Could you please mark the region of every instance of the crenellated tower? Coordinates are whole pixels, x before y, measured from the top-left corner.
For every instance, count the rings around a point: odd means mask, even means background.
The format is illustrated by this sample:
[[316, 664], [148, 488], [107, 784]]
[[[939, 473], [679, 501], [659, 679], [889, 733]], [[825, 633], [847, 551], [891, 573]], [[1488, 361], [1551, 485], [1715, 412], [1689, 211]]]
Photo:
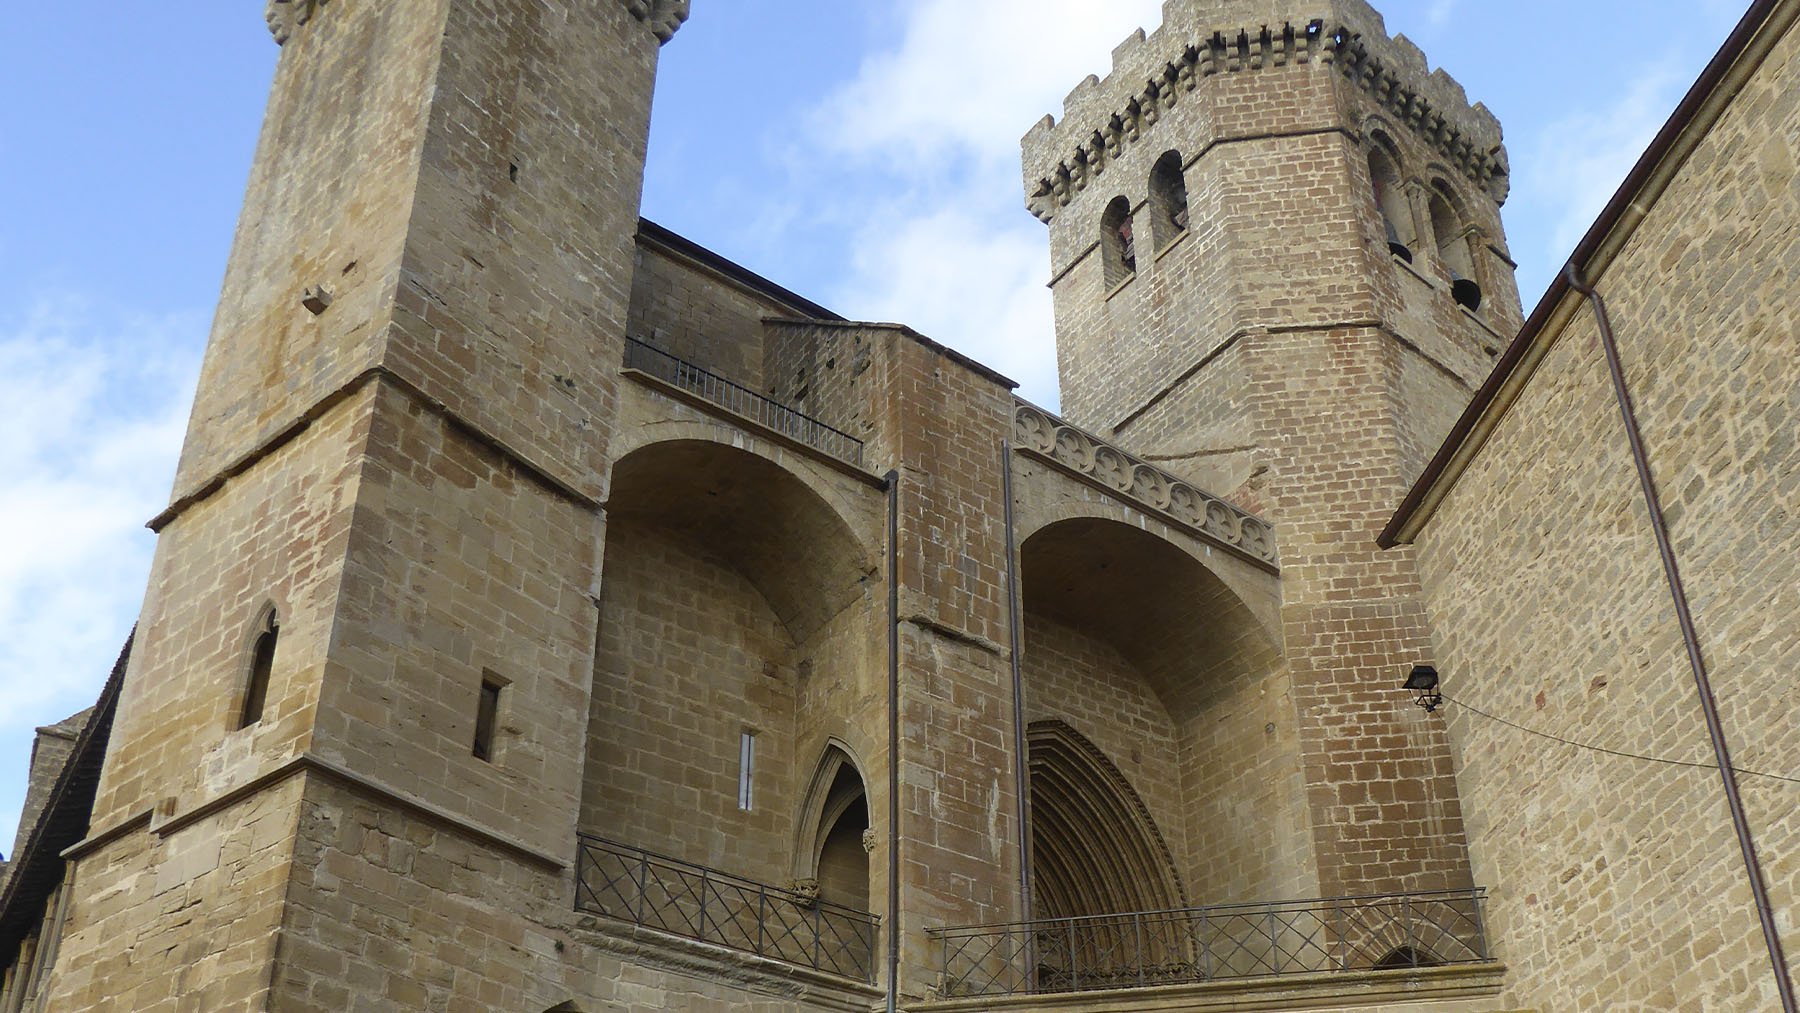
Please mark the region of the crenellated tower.
[[1049, 226], [1062, 401], [1067, 418], [1272, 520], [1281, 538], [1282, 622], [1320, 888], [1330, 895], [1463, 885], [1470, 875], [1444, 727], [1395, 692], [1411, 663], [1428, 659], [1430, 643], [1412, 558], [1376, 550], [1375, 535], [1476, 389], [1522, 316], [1499, 215], [1509, 179], [1499, 122], [1360, 0], [1168, 0], [1159, 30], [1135, 33], [1116, 48], [1107, 78], [1088, 77], [1068, 96], [1061, 121], [1046, 116], [1022, 141], [1027, 206]]

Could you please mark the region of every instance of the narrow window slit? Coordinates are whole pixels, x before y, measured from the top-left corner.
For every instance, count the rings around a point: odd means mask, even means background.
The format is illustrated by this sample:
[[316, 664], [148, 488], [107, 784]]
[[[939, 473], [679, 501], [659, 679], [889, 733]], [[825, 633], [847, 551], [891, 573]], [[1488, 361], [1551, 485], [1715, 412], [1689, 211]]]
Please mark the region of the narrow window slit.
[[473, 756], [484, 761], [492, 762], [494, 739], [503, 685], [491, 678], [484, 678], [481, 685], [476, 718]]
[[738, 808], [742, 811], [751, 811], [753, 807], [753, 785], [755, 754], [755, 742], [756, 736], [754, 732], [746, 730], [740, 736], [740, 772], [738, 790]]

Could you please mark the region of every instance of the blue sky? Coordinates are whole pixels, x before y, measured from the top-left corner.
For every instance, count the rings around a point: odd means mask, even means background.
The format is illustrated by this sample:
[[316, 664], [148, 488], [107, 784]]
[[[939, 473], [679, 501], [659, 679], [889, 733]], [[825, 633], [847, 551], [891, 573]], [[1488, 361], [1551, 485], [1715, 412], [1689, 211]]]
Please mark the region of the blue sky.
[[[277, 51], [263, 26], [260, 0], [193, 0], [151, 16], [123, 14], [117, 0], [11, 4], [0, 55], [0, 191], [9, 197], [0, 221], [0, 609], [0, 849], [10, 856], [33, 729], [91, 703], [140, 604], [154, 540], [141, 525], [164, 505]], [[1026, 397], [1055, 403], [1044, 229], [1021, 208], [1017, 139], [1087, 72], [1105, 74], [1114, 43], [1161, 18], [1158, 0], [695, 0], [694, 17], [665, 51], [647, 171], [645, 215], [851, 317], [903, 321], [1022, 380]], [[1391, 31], [1406, 33], [1505, 124], [1515, 181], [1505, 220], [1528, 311], [1576, 240], [1747, 5], [1736, 0], [1392, 1], [1380, 4]]]

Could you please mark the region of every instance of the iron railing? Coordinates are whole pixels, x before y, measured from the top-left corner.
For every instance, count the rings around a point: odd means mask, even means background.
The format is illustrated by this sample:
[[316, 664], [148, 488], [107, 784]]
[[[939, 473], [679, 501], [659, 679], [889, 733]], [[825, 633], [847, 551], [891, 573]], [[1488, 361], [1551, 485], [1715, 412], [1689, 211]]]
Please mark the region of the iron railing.
[[866, 982], [873, 982], [878, 919], [871, 914], [596, 837], [581, 834], [576, 887], [576, 909]]
[[932, 930], [941, 950], [941, 991], [945, 998], [1081, 991], [1318, 972], [1410, 968], [1489, 961], [1482, 920], [1485, 889], [1205, 907], [1191, 909], [1056, 919], [1003, 925]]
[[627, 338], [625, 368], [638, 370], [674, 385], [701, 398], [838, 459], [859, 467], [863, 464], [863, 442], [827, 424], [703, 368], [639, 340]]

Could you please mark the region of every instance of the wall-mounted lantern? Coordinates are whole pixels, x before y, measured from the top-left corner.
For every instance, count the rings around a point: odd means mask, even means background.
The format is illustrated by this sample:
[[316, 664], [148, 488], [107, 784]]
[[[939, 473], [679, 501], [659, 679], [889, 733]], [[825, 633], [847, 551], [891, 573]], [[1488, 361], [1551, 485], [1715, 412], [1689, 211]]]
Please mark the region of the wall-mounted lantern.
[[1429, 713], [1434, 712], [1444, 701], [1439, 689], [1439, 678], [1437, 670], [1430, 665], [1414, 665], [1402, 688], [1415, 693], [1415, 702]]

